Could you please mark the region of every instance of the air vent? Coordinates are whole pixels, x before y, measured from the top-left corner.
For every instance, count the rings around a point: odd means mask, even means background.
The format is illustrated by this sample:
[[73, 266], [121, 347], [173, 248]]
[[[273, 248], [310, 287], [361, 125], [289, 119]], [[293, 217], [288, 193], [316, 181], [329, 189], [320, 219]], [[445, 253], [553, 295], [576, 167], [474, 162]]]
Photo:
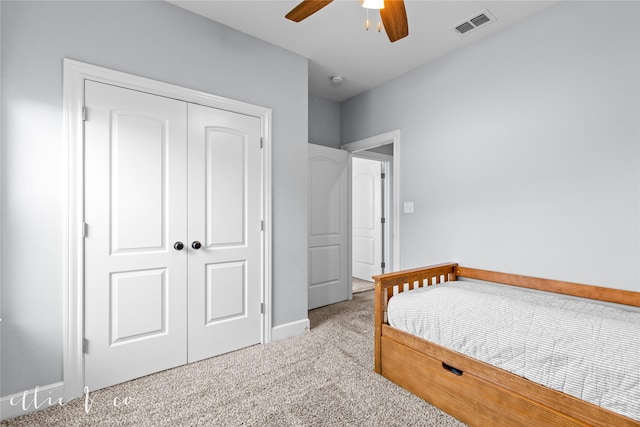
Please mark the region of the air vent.
[[474, 29], [475, 27], [469, 22], [465, 22], [455, 27], [456, 31], [457, 31], [461, 34], [463, 34]]
[[482, 11], [475, 14], [471, 17], [451, 27], [453, 29], [458, 33], [462, 35], [467, 33], [481, 26], [494, 21], [497, 19], [486, 9]]

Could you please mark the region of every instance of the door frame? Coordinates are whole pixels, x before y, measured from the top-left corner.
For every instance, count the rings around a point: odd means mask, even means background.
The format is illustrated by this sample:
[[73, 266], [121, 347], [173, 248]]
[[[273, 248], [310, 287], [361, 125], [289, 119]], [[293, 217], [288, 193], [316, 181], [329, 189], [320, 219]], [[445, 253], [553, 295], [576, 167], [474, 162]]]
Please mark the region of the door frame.
[[[394, 148], [391, 173], [386, 172], [391, 178], [392, 194], [392, 198], [386, 198], [392, 202], [389, 211], [393, 213], [392, 221], [391, 234], [389, 228], [385, 226], [385, 231], [390, 238], [385, 239], [385, 250], [387, 250], [389, 245], [389, 240], [392, 240], [392, 258], [386, 257], [384, 258], [392, 262], [385, 269], [386, 272], [397, 271], [400, 267], [400, 192], [399, 166], [400, 162], [400, 129], [377, 135], [364, 139], [341, 145], [341, 149], [350, 152], [352, 156], [358, 156], [358, 153], [366, 150], [384, 145], [392, 144]], [[380, 156], [380, 161], [385, 162], [384, 156]], [[349, 234], [353, 233], [350, 225]], [[352, 261], [352, 255], [350, 254], [350, 264]], [[369, 158], [374, 158], [374, 156], [365, 156]], [[350, 181], [350, 189], [352, 184]]]
[[266, 108], [166, 83], [65, 58], [63, 62], [63, 138], [66, 155], [63, 170], [67, 171], [64, 193], [66, 210], [64, 214], [63, 235], [63, 366], [64, 400], [84, 395], [84, 354], [83, 349], [84, 327], [84, 239], [85, 235], [84, 210], [84, 80], [90, 80], [206, 106], [261, 118], [262, 156], [262, 218], [264, 222], [264, 231], [262, 235], [262, 301], [264, 305], [262, 316], [262, 343], [271, 342], [272, 327], [271, 323], [272, 315], [271, 297], [272, 293], [271, 272], [272, 221], [271, 214], [272, 193], [271, 146], [272, 109]]

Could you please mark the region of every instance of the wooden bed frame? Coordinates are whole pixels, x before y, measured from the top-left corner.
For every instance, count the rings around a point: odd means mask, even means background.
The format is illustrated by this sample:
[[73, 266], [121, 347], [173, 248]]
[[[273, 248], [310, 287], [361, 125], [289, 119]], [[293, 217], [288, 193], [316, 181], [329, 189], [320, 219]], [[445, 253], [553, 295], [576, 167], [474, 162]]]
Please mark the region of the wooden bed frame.
[[394, 328], [386, 323], [386, 308], [388, 300], [396, 293], [423, 286], [441, 285], [460, 277], [541, 290], [640, 307], [640, 292], [619, 290], [462, 267], [453, 262], [423, 268], [403, 271], [374, 276], [375, 284], [375, 371], [388, 379], [469, 425], [510, 426], [640, 426], [640, 422], [563, 393], [551, 389], [459, 353]]

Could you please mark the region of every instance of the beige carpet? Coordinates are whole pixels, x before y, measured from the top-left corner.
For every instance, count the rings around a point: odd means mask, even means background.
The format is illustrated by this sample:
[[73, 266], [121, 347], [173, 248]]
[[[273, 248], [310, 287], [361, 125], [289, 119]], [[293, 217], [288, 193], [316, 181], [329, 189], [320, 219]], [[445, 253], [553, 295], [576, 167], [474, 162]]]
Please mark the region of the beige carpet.
[[[115, 386], [89, 393], [91, 407], [85, 412], [85, 401], [81, 399], [37, 413], [17, 418], [0, 424], [4, 426], [287, 426], [462, 426], [459, 422], [373, 372], [373, 321], [372, 317], [373, 291], [355, 294], [352, 300], [309, 311], [312, 330], [302, 336], [249, 348], [155, 374]], [[114, 398], [121, 406], [113, 406]]]
[[375, 283], [371, 281], [367, 281], [357, 278], [353, 277], [355, 278], [352, 278], [352, 293], [356, 293], [368, 291], [374, 289]]

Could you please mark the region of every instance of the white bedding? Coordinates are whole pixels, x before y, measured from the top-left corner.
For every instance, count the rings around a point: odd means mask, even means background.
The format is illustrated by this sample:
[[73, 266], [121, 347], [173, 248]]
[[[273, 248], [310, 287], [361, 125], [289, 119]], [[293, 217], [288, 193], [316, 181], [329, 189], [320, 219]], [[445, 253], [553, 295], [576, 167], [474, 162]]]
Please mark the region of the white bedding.
[[538, 383], [640, 421], [640, 312], [620, 308], [580, 299], [492, 284], [460, 281], [400, 293], [390, 299], [387, 312], [390, 325]]

